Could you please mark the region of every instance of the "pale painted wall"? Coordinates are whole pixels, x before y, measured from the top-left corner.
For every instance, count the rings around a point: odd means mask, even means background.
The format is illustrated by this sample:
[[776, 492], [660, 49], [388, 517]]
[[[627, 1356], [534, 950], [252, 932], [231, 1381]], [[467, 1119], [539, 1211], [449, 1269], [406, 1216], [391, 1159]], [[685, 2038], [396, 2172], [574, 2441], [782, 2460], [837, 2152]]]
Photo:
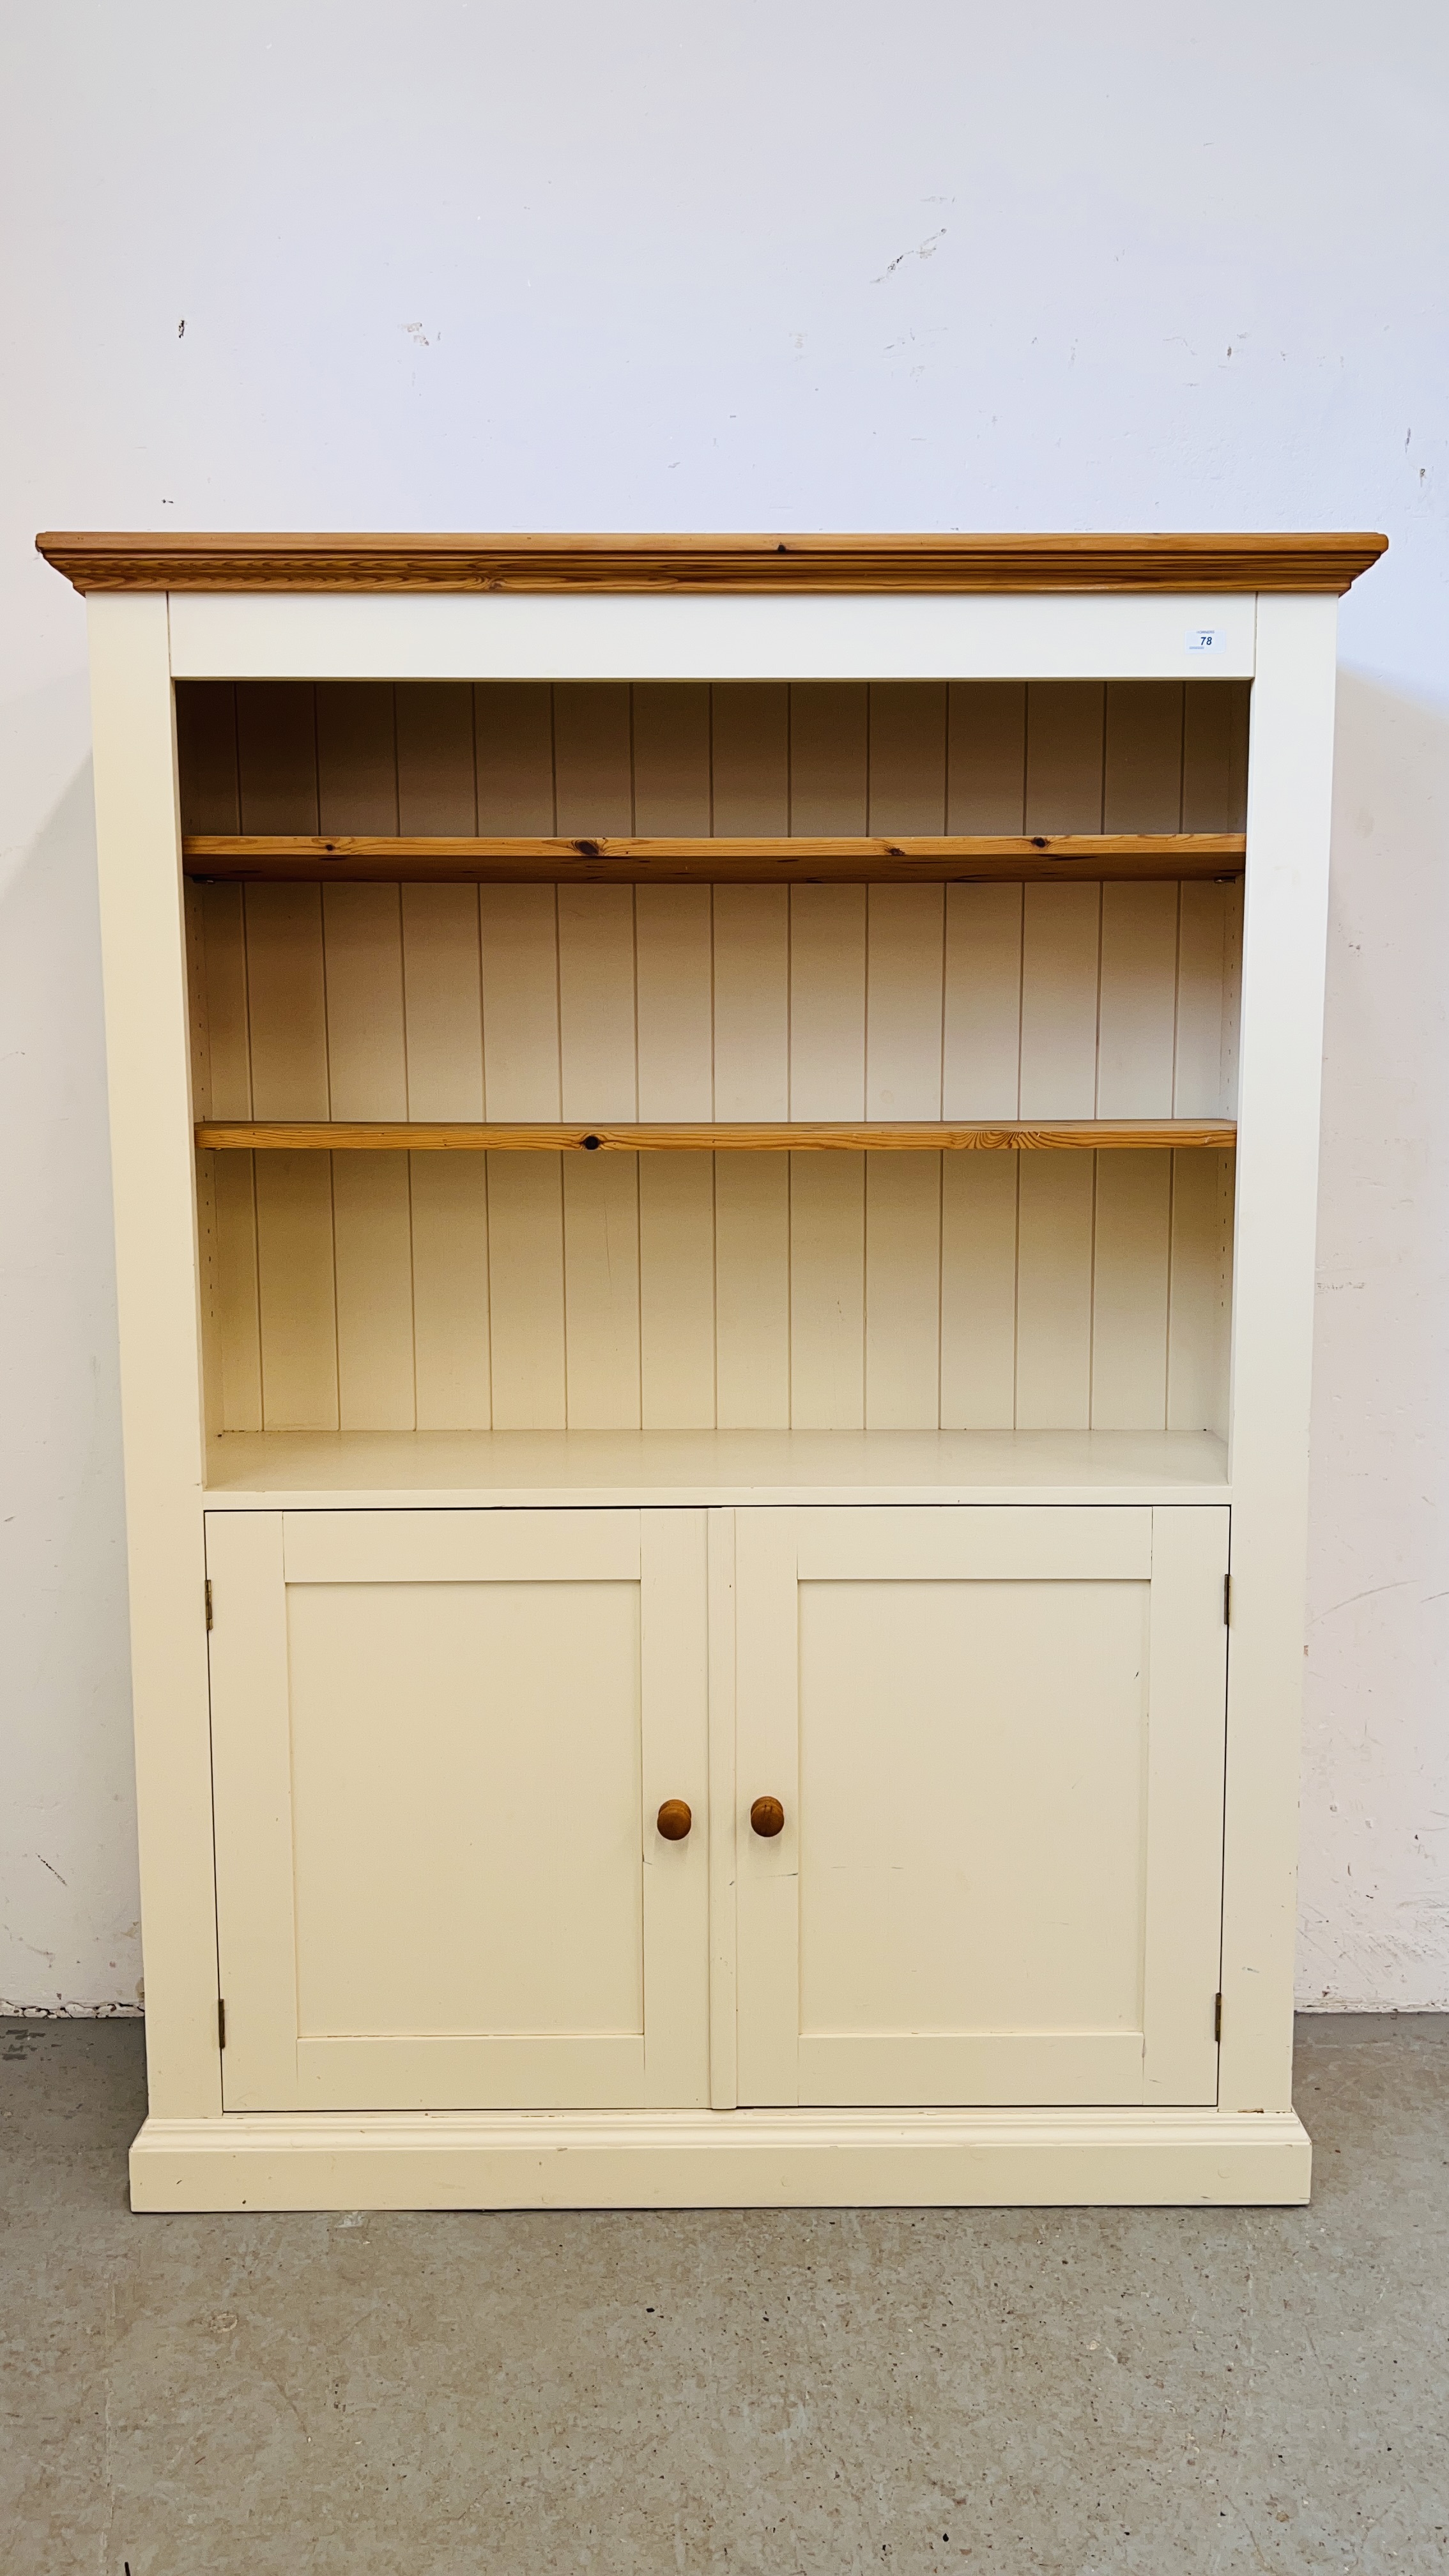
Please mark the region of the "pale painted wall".
[[29, 552], [37, 526], [1052, 528], [1382, 526], [1395, 550], [1346, 605], [1330, 1002], [1305, 1815], [1303, 1994], [1322, 2004], [1449, 2005], [1445, 1272], [1449, 1214], [1442, 1143], [1449, 943], [1449, 603], [1445, 548], [1448, 19], [1437, 0], [1226, 0], [1195, 14], [1148, 0], [1021, 0], [1010, 10], [966, 0], [734, 0], [710, 12], [654, 0], [414, 0], [71, 1], [6, 13], [0, 30], [7, 447], [0, 487], [4, 743], [0, 827], [0, 1362], [4, 1368], [0, 1997], [38, 2006], [124, 2004], [137, 1990], [111, 1264], [80, 603]]

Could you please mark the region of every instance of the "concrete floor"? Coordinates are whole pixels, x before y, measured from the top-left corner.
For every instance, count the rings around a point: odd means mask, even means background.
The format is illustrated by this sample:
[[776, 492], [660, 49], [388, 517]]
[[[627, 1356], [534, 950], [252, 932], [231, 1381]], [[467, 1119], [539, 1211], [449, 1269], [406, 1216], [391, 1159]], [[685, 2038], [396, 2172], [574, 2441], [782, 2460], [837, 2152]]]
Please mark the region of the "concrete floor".
[[1317, 2196], [1310, 2211], [130, 2217], [123, 2154], [144, 2107], [136, 2024], [0, 2023], [0, 2570], [22, 2576], [656, 2576], [837, 2576], [953, 2565], [1015, 2576], [1181, 2576], [1228, 2569], [1291, 2576], [1449, 2568], [1449, 2017], [1312, 2021], [1301, 2028], [1298, 2103], [1317, 2144]]

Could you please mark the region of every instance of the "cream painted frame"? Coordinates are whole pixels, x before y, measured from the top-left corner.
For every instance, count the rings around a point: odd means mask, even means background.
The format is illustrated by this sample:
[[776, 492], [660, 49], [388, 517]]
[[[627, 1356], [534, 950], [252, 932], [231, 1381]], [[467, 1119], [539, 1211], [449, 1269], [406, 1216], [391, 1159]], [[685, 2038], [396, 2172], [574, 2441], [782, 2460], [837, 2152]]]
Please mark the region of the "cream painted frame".
[[[602, 596], [503, 594], [459, 596], [185, 593], [170, 598], [173, 678], [395, 679], [1043, 679], [1252, 678], [1254, 659], [1253, 599], [1242, 595], [1088, 596]], [[1204, 630], [1217, 638], [1207, 657], [1188, 647], [1188, 636]]]
[[[116, 592], [88, 598], [115, 1205], [151, 2112], [131, 2158], [134, 2206], [607, 2205], [844, 2200], [1294, 2200], [1307, 2196], [1309, 2149], [1290, 2102], [1298, 1726], [1336, 602], [1323, 594], [851, 600], [222, 596]], [[1219, 2112], [1215, 2114], [714, 2114], [449, 2116], [447, 2133], [384, 2114], [316, 2127], [221, 2111], [204, 1600], [201, 1316], [172, 680], [182, 674], [404, 676], [629, 669], [634, 675], [788, 676], [794, 652], [822, 677], [868, 665], [873, 676], [1186, 676], [1186, 634], [1197, 612], [1232, 639], [1215, 671], [1253, 675], [1229, 1483], [1234, 1528]], [[725, 2003], [730, 1972], [717, 1935], [711, 1957], [716, 2004]], [[723, 1542], [710, 1566], [715, 1596], [728, 1597]], [[720, 2033], [712, 2043], [717, 2082], [730, 2052]]]

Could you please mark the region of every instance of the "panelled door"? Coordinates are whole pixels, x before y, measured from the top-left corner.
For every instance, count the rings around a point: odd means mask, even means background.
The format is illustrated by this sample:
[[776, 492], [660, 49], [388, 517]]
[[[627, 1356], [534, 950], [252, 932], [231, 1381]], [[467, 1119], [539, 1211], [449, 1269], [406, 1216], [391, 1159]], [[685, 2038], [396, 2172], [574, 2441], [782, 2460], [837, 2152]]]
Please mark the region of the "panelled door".
[[[739, 2099], [743, 2105], [1202, 2104], [1215, 2100], [1225, 1740], [1227, 1508], [905, 1507], [741, 1511], [736, 1522], [739, 1843], [738, 1916]], [[747, 1820], [759, 1799], [784, 1808], [783, 1828], [762, 1836]]]
[[[214, 1787], [226, 2109], [594, 2107], [706, 2103], [708, 1942], [705, 1514], [691, 1511], [353, 1511], [208, 1515]], [[695, 1820], [684, 1839], [665, 1840], [654, 1821], [665, 1800], [684, 1800]]]

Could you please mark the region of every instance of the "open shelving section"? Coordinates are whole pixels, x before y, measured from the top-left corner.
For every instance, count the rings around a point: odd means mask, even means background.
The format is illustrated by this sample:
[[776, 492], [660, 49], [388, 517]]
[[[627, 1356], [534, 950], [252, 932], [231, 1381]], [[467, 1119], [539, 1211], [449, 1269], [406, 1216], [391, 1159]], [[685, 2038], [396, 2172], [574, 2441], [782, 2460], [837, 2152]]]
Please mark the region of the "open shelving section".
[[886, 1430], [1225, 1430], [1248, 688], [1234, 678], [1200, 682], [184, 682], [177, 699], [193, 1018], [193, 1071], [215, 1416], [223, 1432], [528, 1428]]
[[911, 1432], [1223, 1432], [1229, 1331], [1239, 943], [1245, 858], [1248, 684], [1224, 679], [185, 679], [177, 688], [182, 848], [191, 930], [193, 1076], [215, 1415], [223, 1433], [476, 1430]]

